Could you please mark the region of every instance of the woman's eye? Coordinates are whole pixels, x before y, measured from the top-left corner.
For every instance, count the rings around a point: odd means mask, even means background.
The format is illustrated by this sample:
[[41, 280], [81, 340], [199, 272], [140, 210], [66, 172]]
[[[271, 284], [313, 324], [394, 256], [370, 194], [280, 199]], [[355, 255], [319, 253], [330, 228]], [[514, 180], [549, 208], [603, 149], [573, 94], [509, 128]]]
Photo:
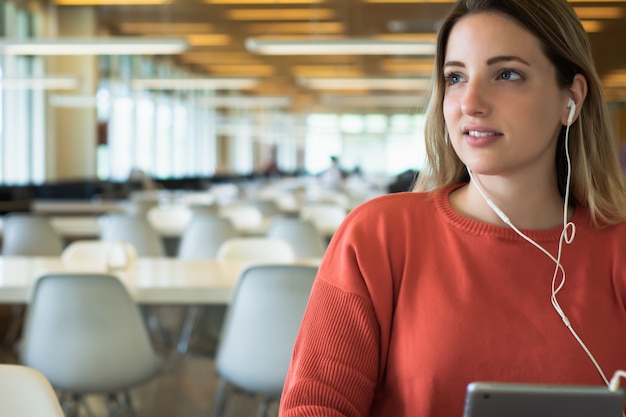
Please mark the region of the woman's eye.
[[451, 73], [452, 74], [448, 74], [445, 76], [446, 84], [448, 85], [452, 85], [457, 84], [462, 81], [462, 77], [461, 76], [457, 74]]
[[512, 81], [517, 80], [522, 78], [520, 74], [512, 70], [504, 70], [499, 74], [499, 78], [503, 80], [508, 80]]

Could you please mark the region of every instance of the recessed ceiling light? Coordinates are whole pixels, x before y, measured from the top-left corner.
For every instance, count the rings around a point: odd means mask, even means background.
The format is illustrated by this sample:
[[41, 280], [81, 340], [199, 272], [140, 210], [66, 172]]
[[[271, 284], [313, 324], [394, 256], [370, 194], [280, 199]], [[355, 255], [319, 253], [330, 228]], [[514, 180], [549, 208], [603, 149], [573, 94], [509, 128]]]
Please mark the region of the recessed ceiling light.
[[70, 38], [6, 40], [0, 42], [0, 51], [8, 55], [149, 55], [178, 54], [188, 48], [187, 40], [181, 39], [122, 37], [77, 39]]
[[166, 78], [134, 79], [130, 81], [131, 85], [135, 88], [142, 89], [165, 90], [206, 90], [229, 89], [244, 89], [254, 87], [258, 82], [257, 78], [238, 77], [213, 77], [211, 78]]
[[297, 81], [301, 86], [313, 89], [348, 90], [407, 90], [424, 90], [430, 87], [430, 78], [404, 78], [396, 77], [384, 78], [299, 78]]
[[418, 42], [390, 41], [371, 39], [360, 39], [356, 38], [332, 40], [268, 40], [249, 38], [246, 42], [246, 48], [252, 52], [271, 55], [329, 55], [333, 54], [362, 55], [421, 55], [430, 56], [435, 54], [435, 45], [431, 42]]

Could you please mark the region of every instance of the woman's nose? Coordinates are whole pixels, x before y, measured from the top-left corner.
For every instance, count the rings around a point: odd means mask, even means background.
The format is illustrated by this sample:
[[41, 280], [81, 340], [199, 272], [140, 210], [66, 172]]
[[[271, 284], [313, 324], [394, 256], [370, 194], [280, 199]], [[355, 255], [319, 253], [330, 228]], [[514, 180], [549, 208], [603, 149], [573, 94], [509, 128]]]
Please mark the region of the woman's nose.
[[487, 87], [484, 85], [476, 81], [468, 81], [464, 93], [461, 99], [461, 109], [464, 114], [470, 116], [484, 116], [490, 113], [490, 108]]

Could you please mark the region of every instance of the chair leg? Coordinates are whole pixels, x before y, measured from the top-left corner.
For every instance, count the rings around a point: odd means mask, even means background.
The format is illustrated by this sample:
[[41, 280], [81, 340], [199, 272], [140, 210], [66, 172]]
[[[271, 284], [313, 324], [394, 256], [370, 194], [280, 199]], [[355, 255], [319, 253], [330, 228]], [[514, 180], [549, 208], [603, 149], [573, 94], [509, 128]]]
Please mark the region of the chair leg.
[[5, 346], [13, 346], [17, 340], [19, 332], [21, 327], [22, 321], [22, 314], [25, 310], [25, 306], [21, 305], [12, 305], [11, 312], [9, 320], [9, 326], [5, 335], [4, 342]]
[[109, 417], [136, 417], [136, 413], [133, 406], [130, 394], [128, 391], [122, 391], [120, 392], [107, 394], [106, 399], [106, 404]]
[[259, 405], [257, 409], [257, 417], [269, 417], [272, 415], [278, 415], [278, 411], [277, 407], [274, 411], [274, 414], [271, 413], [274, 405], [278, 405], [275, 398], [269, 397], [262, 397]]
[[89, 405], [84, 397], [81, 397], [79, 401], [79, 402], [78, 406], [82, 406], [82, 407], [85, 411], [88, 417], [94, 417], [94, 414], [91, 409]]
[[189, 344], [191, 337], [198, 315], [200, 308], [197, 306], [190, 306], [187, 310], [184, 320], [180, 335], [179, 340], [177, 347], [179, 353], [184, 354], [188, 352]]
[[269, 399], [265, 398], [263, 398], [260, 403], [257, 409], [257, 417], [269, 417], [268, 415], [269, 403]]
[[224, 413], [227, 398], [228, 382], [221, 378], [214, 399], [211, 415], [213, 417], [222, 417]]
[[66, 417], [78, 417], [79, 413], [79, 409], [80, 403], [82, 399], [80, 395], [76, 394], [65, 393], [61, 393], [59, 397], [60, 402], [61, 406], [63, 412]]
[[142, 306], [141, 309], [150, 334], [156, 351], [165, 355], [168, 350], [168, 344], [166, 340], [165, 332], [159, 318], [157, 307], [151, 306]]
[[125, 391], [122, 393], [126, 411], [127, 409], [127, 414], [131, 417], [136, 417], [136, 413], [132, 402], [132, 398], [129, 391]]

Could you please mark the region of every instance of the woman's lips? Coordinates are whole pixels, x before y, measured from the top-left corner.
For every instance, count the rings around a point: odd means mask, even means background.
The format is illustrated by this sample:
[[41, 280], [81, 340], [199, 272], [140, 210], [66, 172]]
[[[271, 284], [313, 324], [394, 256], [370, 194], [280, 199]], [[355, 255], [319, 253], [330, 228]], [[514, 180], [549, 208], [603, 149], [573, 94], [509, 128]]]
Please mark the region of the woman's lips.
[[478, 147], [482, 147], [487, 146], [497, 141], [502, 137], [502, 133], [483, 131], [473, 131], [472, 130], [464, 132], [464, 137], [467, 144], [471, 146]]

